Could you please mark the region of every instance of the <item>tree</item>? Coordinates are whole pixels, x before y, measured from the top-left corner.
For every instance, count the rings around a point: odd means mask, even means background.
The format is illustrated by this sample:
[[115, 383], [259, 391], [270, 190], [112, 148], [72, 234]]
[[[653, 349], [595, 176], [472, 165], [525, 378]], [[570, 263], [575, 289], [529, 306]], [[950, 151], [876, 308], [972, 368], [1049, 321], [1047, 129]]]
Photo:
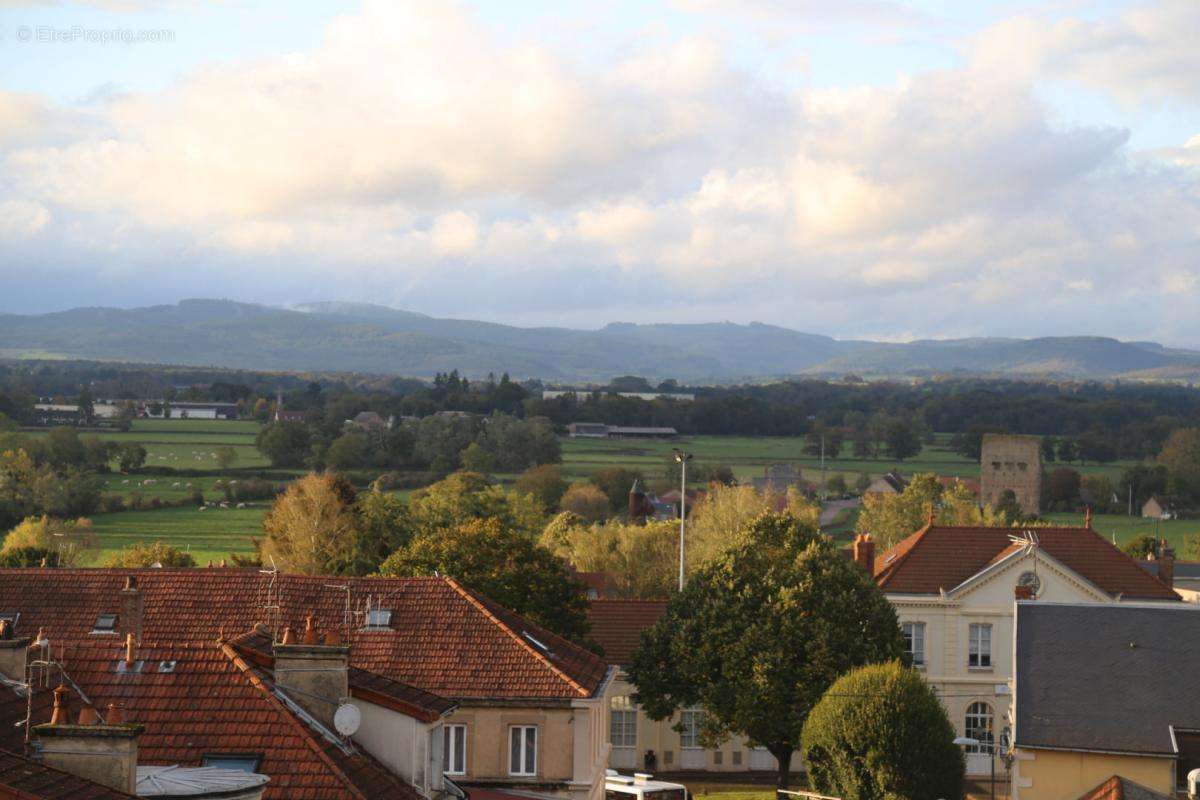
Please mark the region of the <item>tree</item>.
[[588, 525], [582, 518], [570, 512], [562, 512], [547, 525], [540, 540], [543, 545], [581, 571], [606, 573], [612, 576], [614, 593], [619, 597], [634, 599], [658, 599], [669, 597], [677, 586], [679, 527], [674, 521], [649, 521], [645, 524], [632, 524], [613, 519], [601, 525]]
[[327, 467], [339, 470], [350, 469], [367, 466], [370, 455], [370, 444], [366, 435], [358, 431], [348, 431], [340, 436], [331, 443], [325, 453], [325, 463]]
[[1064, 438], [1059, 440], [1057, 446], [1057, 450], [1058, 460], [1070, 464], [1079, 459], [1079, 453], [1078, 446], [1074, 440]]
[[109, 558], [106, 567], [129, 568], [159, 567], [170, 568], [188, 568], [197, 566], [194, 558], [185, 551], [160, 541], [150, 544], [140, 542], [127, 546], [118, 553]]
[[409, 505], [414, 527], [414, 537], [453, 527], [469, 520], [496, 518], [506, 525], [518, 527], [533, 539], [545, 524], [545, 514], [539, 503], [526, 496], [515, 493], [507, 493], [484, 475], [472, 472], [456, 472], [440, 481], [413, 493]]
[[575, 483], [561, 496], [560, 505], [564, 511], [569, 511], [590, 522], [599, 521], [608, 515], [610, 508], [609, 500], [601, 490], [594, 485], [583, 483]]
[[497, 467], [493, 455], [478, 442], [472, 442], [463, 451], [460, 457], [460, 462], [464, 470], [481, 473], [489, 473]]
[[600, 489], [608, 499], [611, 510], [619, 511], [628, 507], [628, 498], [633, 482], [643, 479], [642, 472], [624, 467], [610, 467], [597, 470], [590, 475], [589, 481]]
[[1092, 474], [1081, 478], [1080, 499], [1086, 504], [1090, 506], [1098, 513], [1106, 513], [1114, 508], [1114, 498], [1115, 494], [1111, 480], [1105, 475]]
[[270, 461], [273, 467], [296, 467], [303, 466], [310, 445], [310, 436], [306, 425], [298, 422], [275, 422], [262, 427], [256, 437], [256, 446]]
[[569, 486], [561, 470], [557, 465], [545, 464], [536, 467], [532, 467], [520, 475], [514, 485], [514, 490], [518, 493], [531, 496], [538, 500], [546, 510], [550, 510], [558, 507], [560, 501]]
[[697, 503], [688, 514], [686, 553], [688, 571], [693, 571], [717, 557], [738, 540], [738, 533], [764, 513], [782, 508], [805, 524], [816, 527], [819, 519], [819, 507], [794, 490], [784, 493], [771, 490], [760, 492], [749, 486], [712, 486], [704, 498]]
[[214, 451], [217, 464], [221, 470], [228, 470], [238, 459], [238, 455], [236, 449], [229, 445], [217, 446]]
[[804, 725], [801, 750], [808, 769], [809, 785], [817, 792], [850, 800], [934, 800], [963, 797], [965, 759], [961, 749], [954, 744], [955, 730], [940, 699], [918, 672], [896, 661], [859, 667], [837, 679], [815, 707]]
[[1143, 534], [1132, 539], [1121, 546], [1121, 550], [1135, 560], [1144, 560], [1150, 556], [1158, 556], [1159, 544], [1157, 537]]
[[628, 670], [640, 703], [652, 719], [664, 719], [681, 707], [702, 706], [700, 739], [711, 745], [736, 733], [769, 750], [779, 762], [779, 788], [787, 788], [791, 761], [810, 711], [835, 679], [851, 667], [903, 657], [903, 642], [893, 607], [861, 567], [843, 558], [814, 528], [790, 515], [766, 513], [742, 530], [736, 544], [691, 577], [684, 590], [673, 597], [662, 619], [646, 632]]
[[836, 496], [844, 495], [847, 491], [847, 486], [844, 476], [840, 473], [834, 473], [826, 482], [826, 490], [830, 493]]
[[1049, 463], [1054, 462], [1056, 458], [1058, 443], [1055, 437], [1049, 436], [1044, 436], [1041, 440], [1040, 445], [1042, 458], [1044, 462]]
[[357, 531], [356, 519], [344, 488], [340, 486], [333, 475], [311, 473], [294, 482], [275, 501], [263, 522], [265, 535], [262, 548], [264, 563], [272, 562], [282, 571], [309, 575], [333, 573], [353, 559]]
[[58, 470], [70, 466], [80, 466], [86, 463], [86, 450], [83, 443], [75, 430], [71, 428], [59, 427], [50, 431], [46, 438], [46, 450], [48, 462]]
[[5, 537], [0, 550], [0, 555], [18, 553], [27, 554], [33, 550], [53, 552], [57, 555], [56, 566], [77, 566], [96, 546], [97, 542], [92, 530], [91, 521], [85, 518], [74, 520], [63, 520], [43, 515], [39, 517], [28, 517], [10, 531]]
[[922, 448], [920, 438], [914, 430], [912, 425], [902, 420], [897, 420], [889, 423], [886, 429], [885, 439], [890, 457], [896, 461], [900, 461], [919, 454]]
[[121, 444], [117, 449], [116, 456], [119, 467], [122, 472], [128, 472], [142, 467], [145, 463], [147, 456], [147, 451], [142, 445], [130, 442]]
[[949, 489], [943, 487], [934, 473], [922, 473], [913, 476], [905, 490], [897, 495], [868, 495], [863, 498], [863, 506], [855, 525], [856, 532], [872, 534], [881, 550], [888, 548], [920, 529], [927, 523], [931, 510], [937, 523], [953, 525], [1009, 525], [1013, 520], [988, 507], [979, 508], [977, 499], [964, 484], [956, 480]]
[[407, 545], [413, 536], [414, 526], [410, 511], [403, 499], [372, 486], [372, 490], [358, 494], [354, 506], [356, 518], [356, 529], [349, 562], [339, 565], [338, 572], [345, 574], [363, 575], [376, 573], [383, 562], [393, 553]]
[[586, 635], [588, 628], [586, 617], [587, 602], [583, 585], [571, 577], [566, 563], [518, 529], [494, 518], [470, 520], [432, 534], [419, 535], [381, 564], [380, 572], [385, 575], [414, 576], [439, 574], [450, 575], [469, 588], [561, 636], [578, 641]]
[[1167, 469], [1168, 491], [1188, 505], [1200, 503], [1200, 428], [1182, 428], [1172, 432], [1164, 443], [1158, 457], [1158, 463]]
[[1115, 490], [1119, 498], [1132, 505], [1134, 509], [1139, 509], [1152, 495], [1163, 495], [1167, 493], [1168, 485], [1167, 468], [1160, 464], [1149, 465], [1145, 464], [1138, 464], [1124, 470]]
[[1050, 502], [1062, 510], [1070, 510], [1078, 500], [1081, 483], [1081, 474], [1073, 468], [1061, 467], [1051, 472], [1048, 478], [1048, 489]]

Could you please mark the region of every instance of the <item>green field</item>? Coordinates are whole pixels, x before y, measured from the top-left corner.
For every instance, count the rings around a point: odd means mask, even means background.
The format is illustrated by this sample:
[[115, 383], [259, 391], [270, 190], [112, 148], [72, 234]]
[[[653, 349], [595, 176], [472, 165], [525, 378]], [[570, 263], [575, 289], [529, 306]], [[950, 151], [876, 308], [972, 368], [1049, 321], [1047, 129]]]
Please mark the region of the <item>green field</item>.
[[92, 518], [93, 529], [101, 543], [100, 551], [90, 560], [95, 564], [103, 563], [110, 556], [128, 545], [139, 542], [151, 543], [160, 540], [190, 552], [202, 567], [210, 560], [217, 562], [233, 553], [247, 555], [252, 552], [251, 537], [262, 537], [261, 523], [266, 507], [261, 506], [243, 509], [211, 507], [202, 512], [191, 507], [97, 515]]
[[[219, 446], [232, 446], [237, 454], [233, 468], [264, 468], [270, 464], [255, 447], [254, 442], [260, 426], [256, 421], [230, 420], [135, 420], [128, 432], [106, 431], [96, 433], [84, 432], [85, 436], [94, 435], [103, 440], [124, 443], [139, 443], [147, 449], [146, 466], [190, 470], [219, 470], [214, 450]], [[31, 431], [31, 435], [44, 435], [46, 431]]]
[[[803, 452], [805, 441], [802, 437], [765, 437], [693, 436], [674, 441], [657, 441], [574, 439], [563, 439], [563, 466], [569, 477], [581, 478], [600, 468], [615, 466], [636, 466], [648, 477], [661, 474], [674, 447], [692, 454], [699, 463], [729, 465], [738, 479], [743, 481], [763, 474], [764, 467], [773, 463], [791, 463], [801, 468], [806, 478], [815, 482], [820, 478], [820, 459]], [[848, 444], [837, 459], [826, 459], [827, 476], [841, 473], [851, 486], [859, 473], [878, 475], [897, 467], [905, 475], [922, 472], [932, 472], [946, 476], [979, 478], [979, 464], [948, 449], [949, 435], [938, 434], [934, 444], [925, 446], [919, 455], [899, 463], [885, 457], [877, 459], [858, 459], [851, 457]], [[1105, 474], [1115, 480], [1131, 462], [1115, 462], [1105, 465], [1070, 465], [1084, 474]]]
[[[1187, 551], [1188, 538], [1200, 536], [1200, 519], [1182, 520], [1157, 520], [1121, 515], [1095, 515], [1092, 521], [1092, 526], [1095, 531], [1119, 546], [1138, 536], [1149, 535], [1167, 539], [1175, 549], [1177, 558], [1190, 560], [1195, 557]], [[1052, 513], [1045, 516], [1049, 520], [1060, 524], [1075, 525], [1082, 525], [1083, 514]]]

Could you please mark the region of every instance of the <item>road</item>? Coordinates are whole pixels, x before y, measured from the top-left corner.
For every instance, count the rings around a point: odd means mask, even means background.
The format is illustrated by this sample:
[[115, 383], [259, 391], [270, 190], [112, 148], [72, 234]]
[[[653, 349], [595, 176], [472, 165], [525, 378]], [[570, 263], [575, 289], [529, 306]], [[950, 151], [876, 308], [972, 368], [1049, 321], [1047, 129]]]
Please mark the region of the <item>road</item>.
[[825, 527], [833, 523], [838, 514], [845, 509], [858, 507], [861, 503], [861, 499], [857, 498], [843, 500], [836, 500], [828, 501], [822, 508], [819, 518], [819, 526]]

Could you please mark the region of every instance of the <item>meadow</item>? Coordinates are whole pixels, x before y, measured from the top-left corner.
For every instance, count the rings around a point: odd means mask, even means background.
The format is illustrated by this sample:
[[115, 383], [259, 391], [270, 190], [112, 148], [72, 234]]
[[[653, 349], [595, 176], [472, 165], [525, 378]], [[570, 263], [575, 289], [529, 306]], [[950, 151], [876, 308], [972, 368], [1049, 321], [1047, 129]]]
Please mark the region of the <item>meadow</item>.
[[253, 550], [251, 538], [262, 536], [262, 519], [266, 506], [241, 509], [207, 508], [204, 512], [192, 507], [123, 512], [95, 515], [92, 519], [93, 529], [101, 545], [88, 561], [91, 565], [100, 565], [129, 544], [162, 541], [189, 552], [200, 566], [206, 565], [210, 560], [216, 563], [234, 553], [248, 556]]
[[[1200, 554], [1192, 551], [1192, 542], [1200, 542], [1200, 519], [1157, 520], [1125, 515], [1095, 515], [1092, 520], [1092, 526], [1095, 531], [1119, 546], [1141, 535], [1148, 535], [1167, 539], [1176, 551], [1176, 557], [1180, 559], [1195, 560]], [[1071, 525], [1082, 525], [1082, 514], [1051, 513], [1045, 517], [1056, 524]]]

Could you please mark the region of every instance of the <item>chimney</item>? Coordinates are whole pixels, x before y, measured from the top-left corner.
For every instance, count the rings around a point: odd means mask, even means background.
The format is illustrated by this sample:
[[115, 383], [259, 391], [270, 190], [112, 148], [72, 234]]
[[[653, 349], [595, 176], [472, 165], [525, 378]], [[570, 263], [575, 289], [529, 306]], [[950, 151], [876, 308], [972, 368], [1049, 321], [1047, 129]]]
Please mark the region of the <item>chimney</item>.
[[348, 674], [350, 646], [333, 643], [339, 641], [335, 631], [331, 631], [323, 637], [317, 630], [311, 612], [306, 619], [305, 631], [298, 643], [290, 628], [285, 631], [283, 641], [274, 644], [274, 672], [276, 685], [285, 692], [289, 698], [330, 729], [334, 729], [333, 718], [336, 710], [349, 697]]
[[1158, 573], [1159, 579], [1169, 588], [1173, 588], [1173, 583], [1175, 560], [1175, 552], [1164, 538], [1159, 545], [1157, 560], [1159, 564]]
[[647, 516], [646, 503], [646, 496], [641, 487], [640, 480], [635, 479], [631, 486], [628, 498], [628, 511], [630, 522], [644, 522]]
[[1016, 585], [1014, 591], [1015, 600], [1033, 600], [1034, 596], [1033, 587], [1025, 585]]
[[124, 588], [120, 592], [119, 632], [127, 637], [131, 634], [138, 643], [142, 640], [142, 634], [144, 603], [144, 598], [138, 587], [138, 579], [136, 575], [127, 575]]
[[26, 679], [27, 650], [31, 642], [31, 638], [16, 638], [14, 624], [11, 620], [0, 620], [0, 674], [7, 679], [24, 683]]
[[874, 572], [875, 550], [875, 543], [869, 533], [863, 533], [855, 536], [852, 546], [853, 560], [864, 568], [869, 576], [873, 576]]
[[38, 736], [43, 762], [52, 767], [130, 794], [135, 794], [138, 740], [143, 726], [128, 724], [101, 724], [97, 712], [90, 705], [82, 708], [77, 724], [71, 724], [69, 714], [69, 689], [61, 685], [54, 690], [54, 705], [50, 722], [34, 726], [33, 733]]

